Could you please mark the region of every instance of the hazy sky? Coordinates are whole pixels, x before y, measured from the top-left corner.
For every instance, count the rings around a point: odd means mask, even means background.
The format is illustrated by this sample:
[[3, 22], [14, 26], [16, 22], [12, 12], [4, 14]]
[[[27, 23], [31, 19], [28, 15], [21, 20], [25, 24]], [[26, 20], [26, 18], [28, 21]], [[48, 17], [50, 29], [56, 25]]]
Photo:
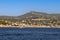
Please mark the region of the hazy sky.
[[60, 0], [0, 0], [0, 15], [8, 15], [12, 16], [13, 15], [14, 16], [21, 15], [29, 11], [37, 11], [42, 12], [55, 13], [60, 13]]

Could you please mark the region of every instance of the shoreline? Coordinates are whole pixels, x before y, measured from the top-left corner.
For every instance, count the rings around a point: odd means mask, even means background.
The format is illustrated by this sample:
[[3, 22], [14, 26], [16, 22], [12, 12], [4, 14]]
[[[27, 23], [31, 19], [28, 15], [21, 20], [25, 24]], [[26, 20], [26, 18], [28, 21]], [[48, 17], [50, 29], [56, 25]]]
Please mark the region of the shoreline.
[[40, 25], [42, 26], [36, 25], [21, 25], [17, 26], [7, 25], [0, 25], [0, 28], [60, 28], [60, 25], [55, 27], [56, 26], [50, 26]]

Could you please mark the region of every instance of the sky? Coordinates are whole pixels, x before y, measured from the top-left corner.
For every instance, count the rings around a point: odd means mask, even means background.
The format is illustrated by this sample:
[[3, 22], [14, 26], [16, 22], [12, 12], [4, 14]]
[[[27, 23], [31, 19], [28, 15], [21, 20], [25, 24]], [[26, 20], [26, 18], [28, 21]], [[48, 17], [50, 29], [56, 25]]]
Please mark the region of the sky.
[[60, 0], [0, 0], [0, 15], [4, 15], [13, 16], [17, 16], [22, 15], [30, 11], [45, 12], [50, 13], [60, 13]]

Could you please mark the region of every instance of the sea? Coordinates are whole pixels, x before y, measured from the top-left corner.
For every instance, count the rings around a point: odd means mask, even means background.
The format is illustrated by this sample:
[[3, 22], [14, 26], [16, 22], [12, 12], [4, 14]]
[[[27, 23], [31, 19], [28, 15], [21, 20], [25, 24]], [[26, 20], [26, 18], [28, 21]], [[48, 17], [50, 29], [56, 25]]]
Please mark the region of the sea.
[[0, 40], [60, 40], [60, 28], [0, 28]]

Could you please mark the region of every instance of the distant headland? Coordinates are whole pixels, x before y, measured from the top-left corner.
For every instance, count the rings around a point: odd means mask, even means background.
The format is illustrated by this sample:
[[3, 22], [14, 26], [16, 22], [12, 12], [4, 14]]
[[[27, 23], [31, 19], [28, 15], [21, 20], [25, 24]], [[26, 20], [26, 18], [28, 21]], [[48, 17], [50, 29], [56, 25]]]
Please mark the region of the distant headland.
[[50, 14], [42, 12], [29, 11], [31, 12], [27, 12], [26, 14], [19, 16], [0, 16], [0, 27], [15, 27], [24, 28], [28, 27], [31, 28], [29, 27], [34, 28], [60, 28], [60, 14], [55, 13], [57, 14]]

